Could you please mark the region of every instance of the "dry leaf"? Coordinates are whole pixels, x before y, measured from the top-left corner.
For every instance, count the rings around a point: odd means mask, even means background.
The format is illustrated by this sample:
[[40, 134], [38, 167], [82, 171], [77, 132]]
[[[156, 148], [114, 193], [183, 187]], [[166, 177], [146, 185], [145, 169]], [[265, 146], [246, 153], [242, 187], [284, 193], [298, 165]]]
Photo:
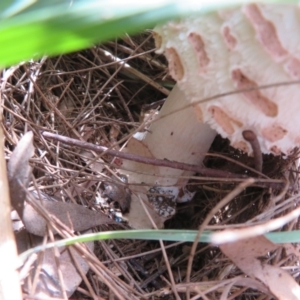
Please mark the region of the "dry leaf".
[[15, 236], [18, 253], [19, 254], [23, 253], [24, 252], [30, 248], [31, 242], [30, 236], [26, 229], [24, 229], [17, 232], [14, 232]]
[[255, 279], [249, 278], [243, 278], [239, 277], [231, 283], [227, 285], [224, 289], [220, 298], [220, 300], [226, 300], [228, 299], [228, 295], [233, 285], [234, 286], [239, 286], [246, 287], [258, 290], [264, 293], [269, 296], [272, 296], [269, 291], [267, 287], [262, 283]]
[[7, 173], [8, 173], [9, 184], [11, 203], [13, 207], [18, 213], [20, 217], [22, 217], [24, 205], [24, 203], [26, 196], [26, 192], [23, 188], [28, 186], [30, 180], [31, 172], [31, 168], [29, 165], [29, 159], [33, 156], [34, 152], [33, 141], [33, 132], [27, 132], [21, 139], [11, 155], [10, 159], [7, 166], [8, 169]]
[[[29, 182], [31, 174], [31, 168], [29, 165], [29, 159], [34, 155], [33, 136], [32, 132], [28, 132], [22, 138], [13, 152], [8, 165], [8, 173], [12, 205], [16, 209], [24, 224], [26, 229], [17, 234], [16, 237], [19, 253], [25, 251], [32, 246], [31, 241], [37, 244], [41, 244], [43, 239], [39, 237], [29, 236], [28, 232], [36, 235], [43, 236], [46, 234], [47, 224], [46, 220], [28, 203], [24, 204], [26, 197], [26, 188]], [[31, 291], [32, 284], [25, 284], [25, 288], [32, 295], [36, 297], [57, 298], [64, 298], [63, 289], [68, 297], [72, 295], [82, 281], [82, 277], [75, 266], [74, 259], [84, 275], [89, 269], [88, 263], [72, 248], [59, 248], [60, 254], [58, 258], [58, 265], [52, 248], [43, 253], [43, 260], [38, 267], [37, 262], [31, 272], [31, 276], [27, 277], [27, 282], [35, 277], [38, 270], [38, 276], [37, 285], [35, 291]], [[35, 197], [40, 196], [44, 198], [41, 200], [31, 200], [41, 203], [48, 212], [56, 217], [65, 224], [76, 231], [82, 231], [98, 225], [105, 224], [116, 223], [102, 213], [92, 211], [80, 205], [51, 201], [50, 197], [41, 192], [40, 193], [32, 192], [31, 195]], [[94, 242], [85, 243], [91, 252], [94, 248]], [[63, 278], [63, 286], [59, 279], [58, 266]]]
[[[89, 266], [85, 259], [72, 247], [62, 247], [58, 249], [60, 254], [58, 259], [58, 263], [57, 265], [53, 249], [49, 249], [44, 252], [42, 261], [40, 266], [38, 266], [38, 259], [32, 269], [30, 275], [25, 284], [25, 290], [35, 297], [47, 299], [63, 298], [62, 289], [61, 291], [62, 285], [59, 279], [58, 268], [59, 268], [62, 274], [64, 286], [64, 289], [68, 297], [72, 295], [82, 280], [81, 276], [74, 264], [73, 259], [74, 258], [84, 274], [88, 273]], [[30, 291], [30, 286], [32, 289], [32, 284], [28, 284], [28, 281], [33, 279], [36, 275], [36, 270], [39, 270], [39, 275], [35, 291]], [[94, 249], [94, 242], [87, 242], [85, 244], [92, 253]], [[43, 239], [39, 237], [33, 237], [35, 244], [41, 244]], [[71, 251], [72, 255], [69, 255]]]
[[[47, 221], [28, 204], [27, 203], [24, 209], [24, 203], [26, 196], [26, 190], [24, 189], [29, 183], [31, 172], [31, 168], [29, 165], [29, 159], [34, 155], [33, 136], [32, 132], [28, 132], [21, 139], [12, 154], [8, 164], [8, 173], [11, 197], [12, 204], [17, 211], [23, 222], [28, 232], [41, 236], [45, 236]], [[102, 224], [111, 224], [115, 222], [102, 213], [98, 212], [92, 211], [80, 205], [44, 200], [40, 200], [40, 202], [47, 211], [56, 217], [68, 226], [76, 231], [83, 231]]]
[[[106, 224], [115, 224], [115, 222], [107, 217], [106, 215], [100, 212], [96, 212], [77, 204], [72, 203], [56, 202], [49, 201], [45, 200], [31, 200], [39, 203], [51, 214], [57, 218], [63, 223], [75, 231], [83, 231], [99, 225]], [[23, 218], [23, 222], [27, 231], [33, 234], [40, 236], [44, 236], [47, 231], [47, 222], [31, 205], [27, 203], [24, 209]]]
[[[131, 198], [131, 204], [129, 212], [125, 216], [127, 219], [130, 226], [136, 229], [153, 228], [152, 224], [149, 218], [145, 212], [145, 205], [149, 214], [158, 228], [163, 228], [167, 218], [162, 215], [158, 214], [149, 202], [147, 196], [149, 188], [144, 185], [140, 185], [141, 182], [152, 185], [151, 181], [156, 181], [152, 179], [157, 177], [161, 174], [160, 167], [156, 166], [143, 164], [133, 161], [122, 160], [122, 167], [125, 170], [133, 170], [133, 172], [127, 171], [126, 172], [132, 193]], [[143, 143], [136, 139], [130, 139], [130, 141], [127, 145], [127, 147], [123, 149], [123, 152], [137, 154], [145, 157], [149, 157], [153, 158], [153, 156], [149, 149]], [[154, 177], [153, 178], [147, 174], [158, 174]], [[139, 170], [136, 174], [134, 170]], [[162, 201], [162, 207], [165, 201]], [[121, 169], [120, 173], [124, 173]], [[173, 185], [171, 183], [167, 185]]]
[[300, 288], [299, 286], [290, 275], [279, 267], [268, 265], [255, 257], [267, 255], [267, 252], [275, 250], [279, 246], [274, 244], [263, 236], [257, 237], [245, 240], [241, 240], [236, 242], [220, 245], [222, 252], [230, 258], [244, 273], [253, 278], [258, 279], [265, 284], [276, 297], [280, 300], [300, 300]]
[[297, 260], [300, 260], [300, 245], [296, 244], [297, 245], [289, 244], [284, 244], [283, 246], [286, 252], [286, 256], [293, 255], [295, 256]]

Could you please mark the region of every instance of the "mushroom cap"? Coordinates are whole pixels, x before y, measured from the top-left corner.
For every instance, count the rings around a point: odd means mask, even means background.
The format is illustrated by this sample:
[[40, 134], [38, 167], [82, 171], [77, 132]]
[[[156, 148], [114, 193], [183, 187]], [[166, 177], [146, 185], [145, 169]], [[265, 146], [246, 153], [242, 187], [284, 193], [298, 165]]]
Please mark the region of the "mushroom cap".
[[[249, 129], [256, 134], [263, 153], [288, 154], [300, 143], [300, 84], [281, 85], [277, 83], [287, 82], [300, 79], [300, 6], [287, 4], [267, 5], [249, 4], [237, 9], [226, 10], [199, 17], [194, 17], [180, 21], [174, 21], [155, 27], [154, 34], [158, 53], [165, 53], [169, 64], [170, 73], [186, 96], [194, 105], [198, 119], [208, 124], [225, 138], [229, 139], [232, 145], [251, 155], [252, 151], [251, 145], [243, 138], [242, 132]], [[274, 85], [270, 87], [260, 88], [267, 85]]]

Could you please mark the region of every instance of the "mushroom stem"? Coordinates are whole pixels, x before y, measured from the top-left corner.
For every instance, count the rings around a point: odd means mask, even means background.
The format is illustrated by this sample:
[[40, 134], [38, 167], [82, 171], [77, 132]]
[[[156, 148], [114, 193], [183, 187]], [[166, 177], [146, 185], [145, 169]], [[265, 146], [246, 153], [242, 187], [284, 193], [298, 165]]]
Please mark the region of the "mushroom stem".
[[[187, 103], [184, 94], [175, 86], [163, 106], [157, 119], [151, 125], [148, 132], [138, 133], [129, 141], [125, 151], [131, 153], [159, 159], [173, 160], [190, 164], [200, 165], [209, 149], [212, 142], [215, 137], [216, 133], [210, 126], [199, 121], [192, 106], [181, 110]], [[151, 166], [131, 161], [123, 161], [122, 169], [127, 170], [128, 181], [132, 194], [131, 206], [130, 211], [127, 217], [130, 225], [135, 228], [147, 228], [152, 227], [151, 223], [140, 201], [143, 201], [157, 226], [161, 228], [164, 222], [175, 213], [176, 200], [187, 182], [192, 172], [158, 166]], [[179, 111], [175, 113], [171, 112]]]

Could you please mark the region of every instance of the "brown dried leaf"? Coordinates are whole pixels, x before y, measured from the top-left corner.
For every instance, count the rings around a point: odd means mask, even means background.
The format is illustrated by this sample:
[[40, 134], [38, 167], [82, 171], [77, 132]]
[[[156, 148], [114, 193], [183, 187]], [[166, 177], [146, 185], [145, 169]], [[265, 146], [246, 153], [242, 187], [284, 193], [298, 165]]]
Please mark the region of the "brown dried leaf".
[[26, 197], [26, 192], [23, 188], [28, 186], [30, 180], [31, 172], [31, 168], [29, 165], [29, 159], [33, 156], [34, 152], [33, 141], [33, 132], [27, 132], [21, 139], [14, 150], [7, 165], [8, 169], [8, 174], [9, 184], [11, 203], [14, 208], [18, 213], [21, 218], [22, 216], [24, 206], [24, 202]]
[[280, 300], [300, 300], [300, 288], [299, 286], [290, 275], [279, 267], [266, 264], [256, 258], [256, 257], [266, 255], [267, 252], [275, 250], [278, 246], [277, 246], [263, 236], [257, 237], [226, 244], [220, 245], [222, 252], [230, 258], [244, 273], [253, 278], [258, 279], [265, 284], [276, 297]]
[[[139, 173], [126, 171], [126, 175], [128, 176], [128, 183], [132, 192], [130, 210], [125, 216], [127, 219], [130, 226], [136, 229], [152, 228], [153, 226], [148, 216], [142, 203], [146, 206], [148, 213], [151, 217], [158, 228], [164, 228], [164, 222], [168, 219], [158, 214], [151, 205], [148, 200], [147, 194], [149, 188], [146, 186], [140, 185], [141, 182], [145, 182], [151, 185], [151, 176], [146, 174], [160, 174], [160, 168], [157, 166], [148, 165], [132, 161], [122, 160], [121, 166], [126, 170], [138, 170]], [[130, 153], [134, 153], [146, 157], [154, 157], [146, 146], [140, 141], [136, 139], [130, 139], [127, 145], [127, 147], [123, 149], [123, 152]], [[119, 171], [122, 173], [122, 170]]]
[[255, 289], [260, 291], [264, 293], [269, 296], [273, 296], [272, 295], [266, 286], [262, 283], [255, 279], [249, 278], [243, 278], [239, 277], [231, 283], [227, 285], [224, 289], [220, 298], [220, 300], [226, 300], [229, 298], [228, 295], [233, 285], [234, 286], [240, 286]]
[[293, 255], [297, 258], [296, 259], [300, 260], [300, 245], [296, 244], [297, 245], [288, 244], [284, 244], [283, 246], [285, 250], [287, 255]]
[[[77, 204], [60, 202], [55, 202], [44, 200], [31, 200], [39, 203], [48, 211], [48, 213], [53, 215], [63, 223], [75, 231], [83, 231], [99, 225], [108, 224], [115, 224], [115, 222], [107, 217], [106, 215], [100, 212], [96, 212]], [[23, 218], [23, 222], [27, 231], [33, 234], [40, 236], [44, 236], [46, 233], [47, 222], [31, 205], [27, 203], [24, 209]]]
[[24, 229], [18, 232], [14, 232], [15, 236], [18, 253], [19, 254], [23, 253], [24, 252], [30, 248], [30, 234], [23, 228]]
[[[27, 280], [34, 279], [37, 270], [39, 270], [39, 277], [37, 281], [37, 286], [35, 291], [31, 291], [32, 285], [27, 283], [25, 287], [32, 296], [50, 299], [63, 298], [62, 289], [63, 288], [59, 279], [58, 268], [59, 268], [62, 274], [64, 286], [64, 289], [68, 297], [72, 295], [82, 280], [82, 278], [73, 261], [73, 257], [79, 266], [84, 275], [89, 271], [89, 266], [85, 259], [72, 247], [62, 247], [58, 249], [60, 254], [58, 260], [58, 265], [57, 263], [53, 249], [49, 249], [44, 252], [42, 261], [39, 267], [37, 261], [31, 271], [30, 276]], [[85, 244], [92, 253], [94, 249], [94, 242], [87, 242]], [[42, 244], [42, 238], [38, 237], [33, 237], [35, 244]], [[73, 255], [69, 255], [71, 251]]]

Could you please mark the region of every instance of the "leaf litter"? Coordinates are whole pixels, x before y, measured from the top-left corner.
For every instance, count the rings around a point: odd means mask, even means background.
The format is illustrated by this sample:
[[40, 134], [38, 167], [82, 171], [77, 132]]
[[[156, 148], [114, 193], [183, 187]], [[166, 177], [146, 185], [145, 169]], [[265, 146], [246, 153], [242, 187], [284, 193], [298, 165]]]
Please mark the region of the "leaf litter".
[[[9, 179], [10, 195], [12, 205], [17, 211], [25, 227], [21, 234], [16, 234], [17, 245], [19, 253], [27, 250], [31, 240], [31, 246], [37, 245], [43, 242], [43, 237], [47, 234], [48, 226], [51, 226], [41, 213], [28, 203], [26, 201], [27, 194], [26, 189], [29, 183], [31, 175], [31, 168], [29, 164], [29, 159], [34, 155], [33, 136], [32, 132], [27, 132], [21, 139], [12, 153], [7, 166]], [[33, 291], [28, 287], [34, 285], [27, 282], [24, 285], [24, 290], [38, 297], [54, 297], [54, 298], [72, 295], [82, 280], [82, 275], [86, 274], [89, 269], [89, 264], [71, 247], [67, 249], [64, 247], [55, 251], [60, 254], [57, 258], [53, 250], [46, 250], [42, 255], [42, 260], [39, 266], [35, 266], [31, 272], [32, 279], [37, 278], [36, 274], [40, 273]], [[44, 209], [46, 214], [50, 214], [74, 231], [83, 231], [102, 224], [109, 224], [116, 223], [101, 212], [95, 212], [75, 203], [67, 203], [55, 201], [53, 198], [48, 200], [38, 199], [39, 200], [31, 199], [35, 205], [39, 205]], [[94, 249], [94, 242], [84, 243], [92, 253]], [[37, 197], [38, 193], [30, 193]], [[62, 276], [60, 278], [58, 270], [60, 270]], [[59, 233], [54, 230], [54, 234]], [[30, 276], [26, 279], [30, 280]]]
[[251, 278], [255, 278], [263, 282], [278, 299], [282, 300], [286, 299], [295, 300], [300, 298], [300, 285], [294, 280], [292, 276], [285, 271], [279, 266], [266, 264], [263, 260], [259, 260], [258, 257], [262, 257], [275, 250], [279, 247], [271, 242], [263, 236], [259, 236], [254, 238], [246, 239], [235, 242], [223, 244], [220, 247], [223, 253], [229, 258], [247, 275]]
[[[152, 36], [147, 32], [134, 37], [127, 37], [76, 53], [25, 64], [2, 71], [9, 75], [2, 91], [6, 158], [11, 160], [8, 172], [11, 183], [11, 198], [19, 214], [23, 215], [24, 200], [27, 194], [28, 202], [24, 207], [33, 213], [25, 225], [26, 229], [44, 236], [37, 239], [39, 243], [54, 240], [53, 231], [64, 237], [84, 229], [87, 218], [100, 230], [120, 228], [116, 221], [121, 213], [123, 203], [105, 193], [106, 183], [124, 186], [120, 174], [116, 174], [121, 161], [107, 154], [101, 155], [45, 139], [40, 132], [48, 131], [118, 150], [142, 122], [142, 115], [159, 108], [173, 82], [167, 72], [167, 65], [164, 58], [155, 54]], [[199, 244], [194, 255], [190, 278], [187, 283], [187, 264], [190, 248], [190, 243], [163, 243], [167, 259], [163, 258], [161, 246], [157, 242], [120, 240], [94, 243], [94, 255], [81, 245], [74, 246], [85, 263], [81, 271], [71, 263], [70, 274], [80, 274], [76, 283], [71, 283], [72, 288], [61, 288], [67, 285], [63, 274], [70, 257], [66, 249], [58, 249], [36, 258], [33, 268], [22, 277], [24, 297], [45, 292], [45, 284], [49, 286], [46, 290], [51, 297], [71, 297], [75, 299], [175, 299], [174, 288], [183, 300], [189, 289], [190, 298], [223, 299], [265, 299], [272, 297], [281, 299], [281, 284], [294, 287], [299, 283], [299, 251], [290, 244], [283, 249], [276, 246], [265, 247], [268, 242], [261, 238], [252, 238], [251, 248], [240, 241], [219, 247]], [[288, 158], [264, 156], [263, 172], [270, 182], [276, 183], [272, 187], [250, 186], [214, 215], [205, 229], [218, 230], [242, 228], [263, 223], [291, 212], [299, 205], [298, 152], [296, 151]], [[189, 203], [178, 204], [176, 216], [166, 222], [165, 227], [177, 229], [197, 229], [212, 210], [241, 180], [196, 176], [191, 177], [188, 186], [189, 192], [196, 192], [195, 198]], [[258, 176], [251, 171], [253, 159], [230, 147], [227, 141], [218, 136], [213, 144], [204, 164], [208, 167], [237, 174]], [[81, 210], [104, 216], [97, 224], [92, 221], [93, 217], [81, 217]], [[295, 219], [281, 228], [286, 231], [299, 228], [299, 220]], [[19, 144], [24, 156], [15, 159], [12, 150]], [[47, 203], [38, 213], [32, 208], [41, 203]], [[121, 67], [119, 62], [124, 58], [130, 68]], [[21, 138], [27, 132], [33, 132], [25, 135], [28, 139], [24, 146]], [[43, 209], [51, 210], [54, 217], [44, 214]], [[39, 226], [33, 224], [39, 219], [43, 220]], [[280, 184], [288, 181], [288, 189]], [[82, 227], [75, 225], [77, 221], [84, 223]], [[45, 268], [50, 259], [51, 268]], [[35, 246], [31, 237], [30, 247]], [[95, 201], [104, 196], [104, 201]]]

